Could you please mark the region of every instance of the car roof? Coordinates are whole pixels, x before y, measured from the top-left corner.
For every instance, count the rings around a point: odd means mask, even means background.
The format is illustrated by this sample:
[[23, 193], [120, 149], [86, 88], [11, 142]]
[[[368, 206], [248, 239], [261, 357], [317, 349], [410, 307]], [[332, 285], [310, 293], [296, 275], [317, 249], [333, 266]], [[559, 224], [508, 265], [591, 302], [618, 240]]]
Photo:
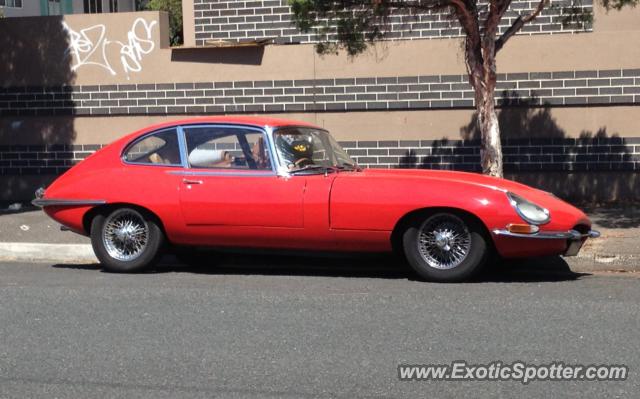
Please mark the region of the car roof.
[[248, 125], [277, 127], [288, 126], [306, 126], [315, 128], [319, 128], [318, 126], [305, 122], [301, 121], [278, 118], [259, 116], [245, 116], [239, 115], [237, 116], [221, 116], [199, 117], [176, 120], [173, 120], [162, 124], [162, 126], [183, 125], [189, 124], [212, 123], [224, 123]]
[[321, 127], [302, 121], [292, 120], [281, 118], [277, 118], [261, 116], [248, 116], [244, 115], [228, 116], [217, 116], [195, 117], [191, 118], [170, 120], [145, 127], [123, 137], [111, 144], [118, 144], [123, 145], [138, 137], [153, 131], [164, 128], [168, 128], [173, 126], [194, 124], [221, 123], [267, 127], [300, 126], [321, 129]]

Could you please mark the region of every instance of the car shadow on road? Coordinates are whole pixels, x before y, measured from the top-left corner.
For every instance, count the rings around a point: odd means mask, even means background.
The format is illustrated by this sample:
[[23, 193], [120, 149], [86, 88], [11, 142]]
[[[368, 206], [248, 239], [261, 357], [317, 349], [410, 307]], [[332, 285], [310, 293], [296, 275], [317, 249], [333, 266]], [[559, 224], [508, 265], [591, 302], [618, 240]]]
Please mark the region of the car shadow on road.
[[527, 282], [557, 282], [577, 280], [583, 277], [590, 276], [590, 273], [576, 272], [572, 271], [566, 261], [560, 256], [548, 256], [546, 257], [507, 260], [502, 260], [490, 263], [483, 272], [476, 280], [476, 282], [502, 282], [506, 283]]
[[[250, 275], [355, 278], [400, 279], [415, 281], [421, 280], [405, 261], [399, 257], [387, 255], [339, 256], [303, 256], [260, 254], [222, 254], [213, 252], [188, 265], [180, 262], [172, 256], [167, 256], [153, 269], [143, 274], [174, 273], [187, 273], [209, 275]], [[504, 283], [535, 282], [555, 282], [576, 280], [590, 274], [573, 272], [560, 256], [508, 261], [493, 262], [486, 267], [481, 274], [474, 278], [471, 283], [499, 282]], [[73, 265], [57, 264], [54, 268], [94, 270], [101, 270], [100, 264]]]
[[326, 277], [400, 279], [416, 279], [411, 269], [401, 260], [393, 256], [383, 255], [339, 256], [326, 255], [314, 256], [270, 254], [246, 254], [229, 253], [225, 254], [213, 254], [211, 262], [200, 260], [187, 265], [174, 262], [161, 263], [157, 268], [157, 272], [168, 271], [180, 271], [204, 274], [225, 274], [303, 276], [309, 277], [313, 276]]

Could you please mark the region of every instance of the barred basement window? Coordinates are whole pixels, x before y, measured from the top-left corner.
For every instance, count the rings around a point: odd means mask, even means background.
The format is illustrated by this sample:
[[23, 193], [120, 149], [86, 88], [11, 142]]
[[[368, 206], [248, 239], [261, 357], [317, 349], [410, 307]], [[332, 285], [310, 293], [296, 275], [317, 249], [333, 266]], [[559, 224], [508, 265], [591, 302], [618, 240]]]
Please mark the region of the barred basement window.
[[0, 6], [2, 6], [10, 8], [22, 8], [22, 0], [0, 0]]
[[48, 5], [49, 15], [62, 15], [61, 2], [60, 0], [48, 0]]
[[87, 13], [102, 13], [102, 0], [84, 0], [84, 12]]

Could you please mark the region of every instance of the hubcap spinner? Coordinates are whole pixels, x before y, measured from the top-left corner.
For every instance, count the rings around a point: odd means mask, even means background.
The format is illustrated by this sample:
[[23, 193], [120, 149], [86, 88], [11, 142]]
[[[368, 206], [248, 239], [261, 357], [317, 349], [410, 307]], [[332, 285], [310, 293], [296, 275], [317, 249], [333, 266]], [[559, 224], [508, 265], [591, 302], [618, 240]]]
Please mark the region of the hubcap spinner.
[[419, 252], [424, 261], [431, 267], [442, 270], [452, 269], [458, 266], [465, 260], [469, 253], [471, 246], [471, 235], [466, 225], [461, 219], [454, 215], [448, 214], [437, 214], [428, 218], [420, 227], [417, 242]]

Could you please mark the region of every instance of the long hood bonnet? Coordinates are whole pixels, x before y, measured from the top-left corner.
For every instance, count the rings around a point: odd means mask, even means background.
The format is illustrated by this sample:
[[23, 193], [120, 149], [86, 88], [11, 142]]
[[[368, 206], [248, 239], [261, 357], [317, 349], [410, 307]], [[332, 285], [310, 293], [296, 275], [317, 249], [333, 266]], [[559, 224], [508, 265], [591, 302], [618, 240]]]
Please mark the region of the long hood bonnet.
[[518, 193], [532, 191], [541, 191], [520, 183], [500, 178], [474, 173], [453, 171], [437, 170], [415, 169], [365, 169], [362, 175], [373, 178], [391, 178], [396, 177], [402, 179], [433, 180], [460, 183], [483, 187], [490, 189], [504, 191], [510, 191]]

